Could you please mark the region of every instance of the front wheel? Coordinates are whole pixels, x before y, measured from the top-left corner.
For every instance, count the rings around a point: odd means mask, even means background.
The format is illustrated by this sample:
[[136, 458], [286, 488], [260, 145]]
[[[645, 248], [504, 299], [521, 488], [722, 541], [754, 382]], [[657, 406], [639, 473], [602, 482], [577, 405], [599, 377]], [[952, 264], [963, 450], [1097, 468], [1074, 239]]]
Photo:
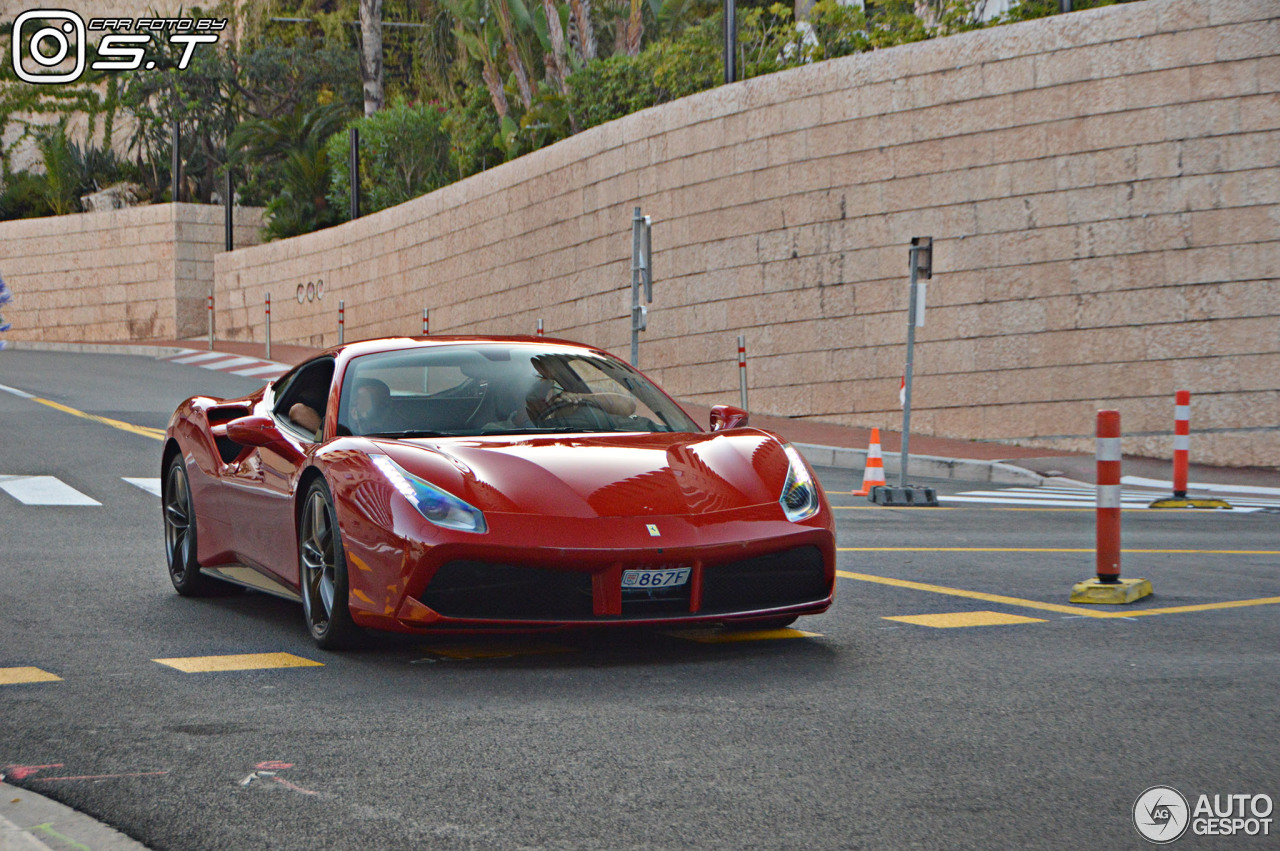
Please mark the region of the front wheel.
[[165, 531], [165, 545], [168, 570], [172, 584], [180, 595], [191, 597], [216, 596], [240, 592], [240, 587], [211, 577], [201, 572], [197, 557], [197, 519], [188, 478], [181, 455], [175, 455], [168, 464], [162, 483], [162, 508]]
[[325, 649], [340, 649], [352, 646], [361, 633], [351, 617], [348, 605], [348, 584], [345, 555], [329, 489], [322, 479], [317, 479], [309, 488], [305, 497], [299, 531], [300, 584], [307, 627], [317, 645]]

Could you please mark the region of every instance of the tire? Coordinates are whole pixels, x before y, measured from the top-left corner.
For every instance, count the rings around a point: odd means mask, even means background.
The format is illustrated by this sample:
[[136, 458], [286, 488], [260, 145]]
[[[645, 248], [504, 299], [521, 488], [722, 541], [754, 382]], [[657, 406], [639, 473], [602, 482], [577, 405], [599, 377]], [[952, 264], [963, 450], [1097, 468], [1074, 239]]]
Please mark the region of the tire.
[[169, 575], [174, 588], [180, 595], [191, 597], [207, 596], [216, 592], [221, 583], [201, 573], [197, 559], [197, 521], [187, 475], [181, 453], [170, 460], [164, 475], [161, 500], [165, 532], [165, 549]]
[[349, 648], [355, 645], [362, 633], [352, 620], [347, 602], [349, 590], [345, 555], [329, 489], [323, 479], [317, 479], [309, 488], [304, 499], [298, 533], [300, 591], [303, 601], [305, 620], [309, 633], [317, 645], [323, 649], [333, 650]]

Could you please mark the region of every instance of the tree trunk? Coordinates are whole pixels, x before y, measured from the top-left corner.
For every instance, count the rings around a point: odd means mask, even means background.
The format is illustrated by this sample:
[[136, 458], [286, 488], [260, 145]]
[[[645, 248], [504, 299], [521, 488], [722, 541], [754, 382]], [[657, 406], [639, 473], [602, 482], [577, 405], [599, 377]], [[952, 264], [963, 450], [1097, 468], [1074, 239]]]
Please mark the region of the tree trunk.
[[370, 117], [384, 106], [383, 74], [382, 7], [382, 0], [359, 0], [359, 9], [361, 32], [361, 46], [360, 69], [362, 78], [365, 116]]
[[488, 90], [500, 123], [509, 114], [510, 110], [499, 71], [493, 61], [485, 61], [483, 65], [482, 76]]
[[591, 19], [591, 7], [590, 0], [569, 0], [572, 17], [577, 29], [578, 35], [577, 45], [580, 59], [584, 62], [597, 58], [597, 44]]
[[563, 94], [568, 94], [565, 80], [567, 76], [565, 42], [559, 13], [554, 0], [543, 0], [543, 7], [548, 23], [548, 30], [551, 52], [545, 59], [548, 73], [558, 89]]
[[499, 0], [496, 4], [498, 15], [498, 23], [504, 39], [508, 63], [515, 74], [518, 92], [523, 106], [527, 111], [532, 105], [532, 92], [528, 74], [523, 61], [516, 48], [510, 9], [507, 0]]
[[626, 55], [632, 57], [639, 55], [643, 31], [642, 8], [640, 0], [631, 0], [630, 9], [630, 16], [627, 26], [625, 49]]

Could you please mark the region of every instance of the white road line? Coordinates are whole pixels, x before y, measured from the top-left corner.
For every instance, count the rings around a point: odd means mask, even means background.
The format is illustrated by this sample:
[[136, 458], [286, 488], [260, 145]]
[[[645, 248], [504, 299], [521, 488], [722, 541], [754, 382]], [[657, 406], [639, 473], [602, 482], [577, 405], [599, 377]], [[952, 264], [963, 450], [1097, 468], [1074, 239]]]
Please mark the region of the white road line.
[[[990, 491], [969, 491], [956, 495], [942, 495], [938, 496], [940, 504], [955, 503], [971, 503], [1041, 507], [1091, 508], [1096, 506], [1096, 494], [1094, 489], [1083, 490], [1010, 488]], [[1127, 509], [1147, 509], [1152, 500], [1167, 495], [1162, 492], [1150, 492], [1126, 490], [1122, 493], [1121, 507]], [[1278, 506], [1273, 500], [1243, 499], [1229, 499], [1236, 513], [1250, 513]]]
[[19, 389], [0, 384], [0, 391], [6, 392], [19, 397], [29, 399], [34, 398], [33, 395], [20, 390]]
[[123, 481], [142, 489], [158, 497], [161, 495], [161, 482], [160, 478], [142, 478], [122, 477]]
[[225, 352], [202, 352], [192, 355], [182, 355], [168, 359], [174, 363], [191, 364], [216, 358], [228, 357]]
[[[1267, 496], [1280, 496], [1280, 487], [1244, 486], [1198, 483], [1188, 483], [1188, 491], [1204, 491], [1213, 493], [1234, 494], [1247, 494]], [[1158, 488], [1172, 492], [1172, 482], [1132, 476], [1122, 476], [1121, 484]]]
[[232, 374], [242, 376], [258, 376], [265, 377], [269, 374], [279, 375], [284, 373], [289, 367], [277, 364], [272, 364], [234, 371]]
[[102, 504], [80, 492], [53, 476], [7, 475], [0, 477], [0, 488], [24, 504], [34, 505], [98, 506]]
[[251, 357], [233, 356], [224, 361], [200, 363], [196, 365], [206, 369], [225, 371], [235, 367], [242, 367], [252, 364], [258, 364], [262, 363], [261, 359]]

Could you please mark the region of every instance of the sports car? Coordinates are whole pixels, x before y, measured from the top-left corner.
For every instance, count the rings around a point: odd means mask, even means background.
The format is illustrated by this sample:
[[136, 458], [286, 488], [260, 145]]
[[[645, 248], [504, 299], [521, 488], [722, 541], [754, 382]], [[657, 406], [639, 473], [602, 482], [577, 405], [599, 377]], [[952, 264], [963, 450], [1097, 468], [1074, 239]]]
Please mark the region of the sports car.
[[424, 337], [368, 340], [328, 349], [243, 399], [193, 397], [180, 404], [169, 422], [162, 457], [162, 507], [169, 576], [179, 595], [214, 594], [231, 582], [301, 601], [310, 636], [324, 649], [348, 646], [367, 628], [395, 631], [505, 631], [608, 624], [703, 624], [781, 626], [833, 604], [835, 556], [833, 515], [815, 475], [798, 451], [774, 433], [747, 426], [748, 413], [729, 405], [715, 406], [707, 432], [642, 373], [600, 348], [544, 337]]

